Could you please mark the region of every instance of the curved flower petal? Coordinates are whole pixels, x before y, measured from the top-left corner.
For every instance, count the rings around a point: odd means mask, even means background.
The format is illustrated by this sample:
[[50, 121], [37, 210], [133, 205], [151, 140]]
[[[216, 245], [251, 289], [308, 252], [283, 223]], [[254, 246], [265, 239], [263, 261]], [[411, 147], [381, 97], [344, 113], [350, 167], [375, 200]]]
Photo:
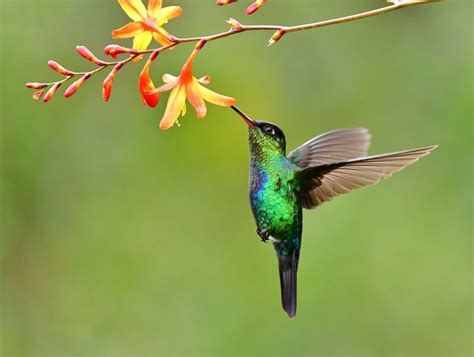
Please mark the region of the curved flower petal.
[[170, 6], [162, 9], [154, 16], [156, 20], [158, 25], [160, 26], [167, 23], [170, 20], [177, 17], [181, 16], [183, 11], [181, 7], [179, 6]]
[[146, 9], [144, 5], [141, 0], [118, 0], [118, 2], [124, 11], [129, 17], [135, 21], [138, 21], [146, 17], [147, 13]]
[[154, 18], [157, 18], [160, 11], [162, 7], [162, 0], [149, 0], [148, 5], [148, 10], [147, 8], [148, 14], [148, 16], [150, 16]]
[[128, 38], [136, 36], [144, 32], [145, 28], [143, 23], [139, 21], [129, 23], [122, 27], [118, 29], [112, 31], [112, 38], [117, 39]]
[[136, 35], [133, 41], [133, 48], [138, 51], [141, 51], [146, 49], [150, 43], [152, 39], [152, 37], [151, 32], [147, 31], [143, 32], [143, 33]]
[[195, 78], [191, 84], [186, 86], [186, 94], [189, 101], [194, 108], [196, 112], [196, 114], [198, 118], [202, 118], [206, 115], [207, 111], [207, 108], [205, 103], [199, 91], [197, 81]]
[[210, 103], [222, 106], [231, 106], [233, 105], [237, 102], [234, 98], [222, 95], [212, 91], [206, 88], [201, 85], [198, 85], [198, 89], [203, 98]]
[[157, 42], [163, 46], [167, 46], [173, 43], [169, 38], [170, 34], [164, 29], [160, 27], [159, 30], [159, 32], [153, 32], [153, 37]]
[[176, 86], [172, 91], [168, 100], [166, 109], [163, 117], [160, 123], [160, 128], [164, 130], [168, 129], [174, 125], [178, 118], [179, 114], [183, 111], [183, 106], [185, 109], [185, 103], [186, 95], [184, 86]]
[[178, 79], [178, 77], [168, 74], [164, 74], [162, 77], [163, 82], [168, 83], [174, 81]]
[[210, 83], [211, 81], [211, 77], [208, 75], [206, 75], [198, 79], [198, 82], [202, 84], [206, 84], [206, 85]]
[[176, 78], [164, 84], [156, 89], [156, 91], [160, 93], [163, 92], [168, 91], [174, 88], [178, 83], [179, 79], [175, 77]]

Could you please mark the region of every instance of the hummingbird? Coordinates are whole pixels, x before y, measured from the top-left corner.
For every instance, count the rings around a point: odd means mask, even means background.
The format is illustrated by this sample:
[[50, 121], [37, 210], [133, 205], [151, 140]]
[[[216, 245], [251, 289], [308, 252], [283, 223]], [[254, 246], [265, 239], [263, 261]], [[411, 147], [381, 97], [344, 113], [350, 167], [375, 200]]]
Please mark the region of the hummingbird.
[[316, 136], [287, 154], [285, 136], [282, 130], [276, 125], [269, 122], [253, 120], [233, 105], [232, 107], [248, 125], [248, 138], [250, 149], [249, 196], [251, 207], [257, 227], [256, 231], [262, 242], [272, 242], [277, 257], [280, 282], [282, 307], [290, 318], [295, 318], [297, 306], [297, 272], [301, 248], [303, 223], [302, 216], [302, 209], [313, 209], [339, 195], [374, 184], [413, 163], [432, 152], [437, 145], [374, 156], [367, 156], [371, 136], [366, 128], [351, 128], [334, 130]]

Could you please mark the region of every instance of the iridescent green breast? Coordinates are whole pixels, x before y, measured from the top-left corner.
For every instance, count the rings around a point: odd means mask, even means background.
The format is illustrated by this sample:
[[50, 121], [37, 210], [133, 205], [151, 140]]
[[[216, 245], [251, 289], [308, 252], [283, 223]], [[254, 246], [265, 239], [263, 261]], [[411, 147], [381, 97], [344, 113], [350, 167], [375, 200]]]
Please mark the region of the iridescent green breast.
[[271, 236], [281, 240], [295, 237], [301, 233], [301, 206], [292, 186], [292, 182], [294, 174], [293, 168], [286, 162], [286, 158], [282, 157], [262, 163], [252, 161], [250, 171], [250, 184], [249, 193], [253, 214], [259, 229], [264, 229], [268, 230]]

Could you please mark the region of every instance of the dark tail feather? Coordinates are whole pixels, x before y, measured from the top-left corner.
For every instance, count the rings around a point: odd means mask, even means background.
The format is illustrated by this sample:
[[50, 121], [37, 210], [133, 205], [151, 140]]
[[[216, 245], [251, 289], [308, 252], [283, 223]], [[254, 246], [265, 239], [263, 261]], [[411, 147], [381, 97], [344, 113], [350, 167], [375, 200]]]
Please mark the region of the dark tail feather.
[[282, 306], [290, 318], [294, 318], [296, 314], [297, 302], [297, 279], [298, 257], [298, 253], [296, 248], [290, 255], [283, 255], [277, 252], [281, 290], [281, 294]]

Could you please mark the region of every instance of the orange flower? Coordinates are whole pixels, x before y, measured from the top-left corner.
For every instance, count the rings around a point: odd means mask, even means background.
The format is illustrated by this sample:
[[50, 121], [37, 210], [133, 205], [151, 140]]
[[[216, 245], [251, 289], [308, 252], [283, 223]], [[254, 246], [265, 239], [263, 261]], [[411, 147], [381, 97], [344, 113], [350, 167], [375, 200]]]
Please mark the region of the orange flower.
[[161, 26], [167, 23], [171, 19], [176, 18], [182, 14], [182, 8], [178, 6], [171, 6], [162, 8], [162, 0], [149, 0], [147, 10], [141, 0], [118, 0], [119, 4], [128, 16], [134, 21], [116, 30], [112, 31], [112, 37], [115, 39], [127, 38], [134, 37], [133, 45], [133, 49], [140, 51], [145, 50], [148, 46], [153, 38], [164, 47], [173, 43], [173, 37]]
[[184, 65], [178, 77], [167, 74], [163, 76], [164, 85], [156, 89], [157, 93], [171, 90], [164, 115], [160, 123], [160, 128], [164, 130], [168, 129], [176, 123], [180, 113], [184, 116], [186, 112], [186, 97], [194, 108], [198, 118], [203, 118], [207, 112], [207, 108], [204, 100], [213, 104], [224, 106], [230, 106], [235, 104], [235, 99], [230, 97], [224, 96], [214, 92], [204, 87], [203, 84], [210, 84], [210, 76], [205, 76], [199, 79], [192, 75], [192, 64], [198, 52], [205, 43], [200, 41]]

